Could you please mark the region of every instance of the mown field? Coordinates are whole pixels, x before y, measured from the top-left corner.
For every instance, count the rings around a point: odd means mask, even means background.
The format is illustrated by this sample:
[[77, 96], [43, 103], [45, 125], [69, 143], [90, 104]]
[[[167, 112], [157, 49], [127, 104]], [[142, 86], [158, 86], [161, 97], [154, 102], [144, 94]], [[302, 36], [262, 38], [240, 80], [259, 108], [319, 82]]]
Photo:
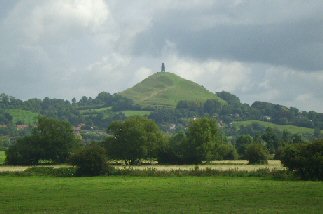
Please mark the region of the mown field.
[[150, 111], [122, 111], [125, 115], [126, 117], [135, 116], [147, 116], [152, 112]]
[[0, 176], [0, 213], [320, 213], [323, 209], [323, 182], [279, 181], [256, 178], [208, 177], [107, 177], [82, 178], [22, 177]]
[[[197, 169], [205, 170], [206, 168], [218, 170], [223, 171], [231, 170], [238, 171], [255, 171], [261, 169], [279, 170], [283, 170], [286, 168], [284, 168], [279, 160], [269, 160], [267, 165], [249, 165], [247, 160], [237, 160], [235, 161], [214, 161], [209, 164], [197, 165], [151, 165], [131, 166], [127, 167], [121, 166], [117, 166], [115, 167], [121, 169], [126, 168], [130, 168], [144, 170], [149, 169], [153, 169], [166, 171], [175, 170], [193, 170], [197, 167], [199, 168]], [[0, 170], [1, 172], [1, 167]]]
[[[314, 130], [310, 128], [304, 127], [300, 127], [292, 125], [280, 125], [268, 122], [256, 120], [248, 120], [244, 121], [236, 121], [233, 123], [234, 127], [239, 128], [242, 126], [249, 126], [255, 123], [265, 127], [275, 128], [281, 131], [283, 131], [285, 130], [290, 132], [294, 134], [313, 134]], [[320, 132], [323, 134], [323, 131]]]
[[[128, 166], [116, 165], [115, 167], [118, 169], [130, 169], [128, 168], [135, 169], [144, 170], [151, 169], [155, 169], [159, 171], [182, 170], [193, 170], [197, 167], [202, 170], [207, 168], [212, 169], [223, 171], [229, 170], [240, 171], [255, 171], [260, 169], [281, 170], [286, 169], [282, 165], [280, 161], [274, 160], [269, 160], [267, 165], [248, 165], [248, 161], [242, 160], [238, 160], [234, 161], [214, 161], [210, 164], [196, 165], [158, 165], [154, 164], [150, 165], [132, 166]], [[30, 166], [0, 166], [0, 172], [18, 172], [26, 170]], [[65, 167], [69, 165], [52, 165], [55, 167]], [[3, 153], [3, 160], [5, 158]], [[1, 158], [1, 152], [0, 154], [0, 160]]]

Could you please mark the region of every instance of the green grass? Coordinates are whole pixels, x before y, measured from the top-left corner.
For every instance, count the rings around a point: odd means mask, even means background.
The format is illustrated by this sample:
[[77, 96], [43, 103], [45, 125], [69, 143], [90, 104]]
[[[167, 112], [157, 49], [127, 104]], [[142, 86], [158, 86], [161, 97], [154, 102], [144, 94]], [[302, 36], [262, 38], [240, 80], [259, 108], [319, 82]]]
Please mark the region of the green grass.
[[147, 116], [152, 112], [150, 111], [122, 111], [125, 115], [126, 117], [135, 116]]
[[96, 109], [97, 108], [90, 109], [86, 109], [80, 110], [80, 113], [83, 114], [95, 114], [103, 112], [104, 113], [108, 113], [110, 112], [112, 107], [102, 107], [104, 108], [100, 108]]
[[7, 110], [13, 118], [13, 122], [15, 123], [19, 121], [20, 121], [24, 124], [33, 125], [37, 123], [37, 121], [39, 114], [37, 113], [32, 112], [19, 109], [10, 109], [8, 110]]
[[96, 108], [90, 109], [86, 109], [80, 110], [80, 113], [85, 116], [88, 115], [95, 115], [101, 113], [105, 114], [104, 115], [104, 118], [109, 118], [111, 114], [111, 108], [113, 107], [109, 106], [111, 107]]
[[[236, 121], [233, 123], [234, 127], [238, 128], [242, 126], [249, 126], [255, 123], [265, 127], [269, 127], [278, 129], [278, 130], [282, 131], [286, 130], [294, 134], [313, 134], [314, 130], [310, 128], [304, 127], [300, 127], [292, 125], [280, 125], [268, 122], [256, 120], [248, 120], [244, 121]], [[320, 132], [323, 134], [323, 131]]]
[[110, 177], [76, 178], [29, 177], [0, 176], [0, 201], [1, 213], [320, 213], [323, 209], [323, 182], [283, 181], [266, 180], [259, 178], [200, 177], [169, 177], [165, 178], [153, 177]]
[[4, 162], [6, 157], [5, 155], [5, 151], [0, 151], [0, 164], [1, 166]]
[[172, 73], [167, 72], [163, 73], [159, 72], [152, 75], [142, 81], [133, 87], [124, 91], [119, 94], [121, 95], [133, 99], [135, 103], [144, 106], [158, 106], [175, 107], [179, 101], [184, 100], [195, 101], [202, 102], [208, 99], [216, 99], [225, 104], [225, 101], [218, 97], [213, 93], [207, 90], [202, 86], [198, 84], [188, 80], [186, 80]]

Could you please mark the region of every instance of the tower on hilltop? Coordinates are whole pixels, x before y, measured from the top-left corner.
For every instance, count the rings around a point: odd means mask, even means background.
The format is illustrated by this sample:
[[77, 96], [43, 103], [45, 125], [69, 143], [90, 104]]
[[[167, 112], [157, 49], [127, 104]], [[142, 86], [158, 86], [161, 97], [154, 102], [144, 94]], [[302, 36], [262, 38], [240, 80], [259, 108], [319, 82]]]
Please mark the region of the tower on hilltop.
[[161, 72], [165, 72], [165, 65], [166, 64], [162, 63], [161, 68]]

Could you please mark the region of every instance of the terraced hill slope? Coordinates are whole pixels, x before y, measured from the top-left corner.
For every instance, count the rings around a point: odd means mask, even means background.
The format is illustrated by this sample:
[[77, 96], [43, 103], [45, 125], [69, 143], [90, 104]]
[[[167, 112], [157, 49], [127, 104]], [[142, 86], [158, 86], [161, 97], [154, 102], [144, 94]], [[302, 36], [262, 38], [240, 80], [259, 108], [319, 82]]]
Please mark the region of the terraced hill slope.
[[209, 91], [202, 86], [189, 80], [184, 79], [172, 73], [166, 72], [160, 72], [152, 75], [137, 84], [133, 87], [126, 90], [120, 93], [121, 95], [134, 100], [135, 103], [146, 107], [151, 106], [176, 107], [177, 103], [182, 100], [202, 102], [208, 99], [215, 99], [225, 104], [225, 101], [220, 98], [213, 93]]

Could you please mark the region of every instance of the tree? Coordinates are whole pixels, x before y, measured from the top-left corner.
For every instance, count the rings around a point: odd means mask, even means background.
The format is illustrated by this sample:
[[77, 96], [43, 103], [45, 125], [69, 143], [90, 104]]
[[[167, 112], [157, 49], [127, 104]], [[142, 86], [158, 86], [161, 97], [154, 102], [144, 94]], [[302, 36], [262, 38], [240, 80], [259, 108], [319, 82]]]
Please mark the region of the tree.
[[201, 118], [191, 121], [191, 122], [188, 128], [187, 134], [187, 139], [184, 144], [185, 148], [184, 158], [186, 163], [200, 163], [204, 160], [209, 159], [209, 160], [213, 159], [214, 150], [219, 144], [223, 143], [223, 136], [220, 130], [216, 119], [208, 118]]
[[164, 144], [159, 150], [158, 155], [158, 159], [159, 163], [184, 164], [198, 164], [205, 160], [210, 161], [216, 159], [232, 159], [236, 158], [236, 152], [235, 148], [231, 145], [224, 143], [224, 138], [222, 133], [218, 126], [216, 119], [208, 118], [199, 118], [201, 119], [192, 120], [189, 125], [186, 133], [180, 132], [171, 137], [169, 142]]
[[249, 135], [243, 135], [239, 137], [238, 137], [236, 141], [236, 147], [238, 152], [241, 157], [244, 157], [245, 155], [246, 146], [252, 143], [253, 143], [253, 138]]
[[167, 141], [166, 141], [159, 147], [157, 155], [157, 160], [159, 164], [186, 164], [184, 154], [186, 149], [184, 145], [188, 145], [186, 143], [187, 138], [184, 132], [179, 132], [174, 135]]
[[268, 155], [268, 151], [265, 146], [261, 145], [263, 144], [255, 143], [251, 143], [253, 144], [249, 144], [246, 148], [246, 157], [249, 162], [249, 164], [265, 164], [267, 163]]
[[212, 158], [211, 161], [214, 157], [215, 160], [234, 160], [238, 159], [238, 155], [237, 151], [233, 145], [228, 143], [220, 143], [215, 149], [215, 154], [212, 154]]
[[323, 180], [323, 139], [315, 142], [307, 144], [303, 143], [304, 144], [299, 144], [289, 145], [282, 150], [281, 160], [284, 166], [286, 166], [289, 170], [297, 173], [302, 179]]
[[203, 109], [204, 107], [204, 112], [210, 114], [210, 115], [214, 115], [215, 113], [219, 113], [222, 109], [222, 104], [218, 101], [214, 99], [208, 99], [204, 104]]
[[18, 139], [16, 143], [10, 146], [6, 152], [6, 163], [12, 165], [34, 165], [38, 164], [38, 162], [43, 156], [44, 150], [41, 146], [42, 143], [40, 138], [37, 136], [29, 136], [19, 139]]
[[106, 152], [103, 147], [100, 146], [96, 144], [91, 144], [87, 146], [86, 146], [71, 156], [71, 163], [77, 167], [76, 174], [80, 176], [95, 176], [105, 174], [107, 167], [106, 156]]
[[34, 131], [33, 135], [38, 136], [43, 143], [42, 147], [45, 149], [44, 155], [44, 159], [51, 160], [57, 163], [61, 163], [66, 162], [69, 156], [72, 149], [76, 144], [77, 141], [74, 134], [72, 126], [68, 122], [54, 119], [45, 117], [40, 117], [38, 120], [38, 127]]
[[38, 126], [33, 131], [32, 135], [19, 139], [16, 144], [11, 145], [7, 152], [7, 164], [37, 164], [39, 160], [47, 160], [51, 161], [55, 163], [64, 163], [68, 159], [73, 148], [77, 145], [77, 141], [74, 135], [72, 127], [68, 122], [44, 117], [40, 117], [38, 120]]
[[281, 145], [280, 139], [279, 138], [277, 132], [275, 132], [275, 130], [269, 127], [268, 127], [265, 132], [262, 136], [262, 138], [266, 143], [267, 147], [271, 153], [275, 153]]
[[143, 117], [131, 117], [123, 121], [116, 121], [111, 124], [108, 128], [108, 133], [113, 136], [109, 138], [105, 142], [108, 153], [111, 155], [111, 158], [121, 159], [126, 161], [126, 163], [133, 164], [137, 161], [143, 158], [150, 159], [157, 156], [157, 150], [158, 146], [162, 143], [163, 139], [162, 133], [159, 128], [154, 121]]

